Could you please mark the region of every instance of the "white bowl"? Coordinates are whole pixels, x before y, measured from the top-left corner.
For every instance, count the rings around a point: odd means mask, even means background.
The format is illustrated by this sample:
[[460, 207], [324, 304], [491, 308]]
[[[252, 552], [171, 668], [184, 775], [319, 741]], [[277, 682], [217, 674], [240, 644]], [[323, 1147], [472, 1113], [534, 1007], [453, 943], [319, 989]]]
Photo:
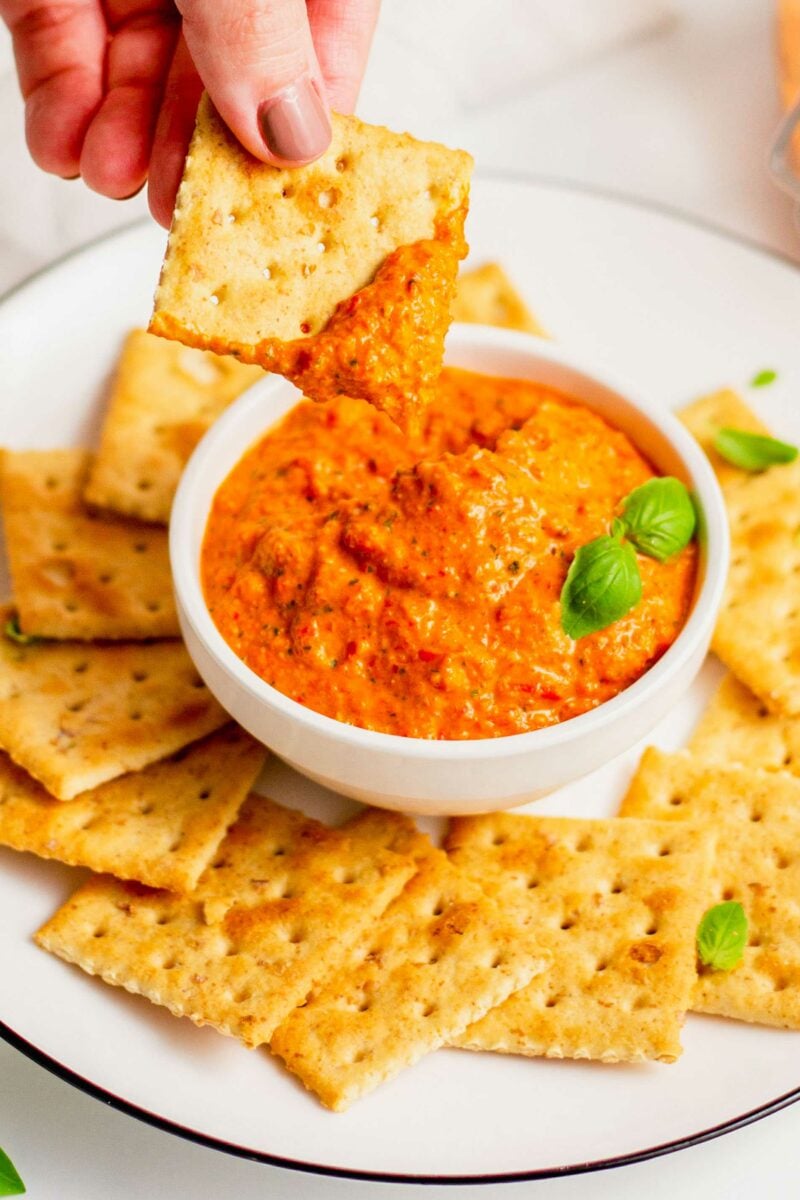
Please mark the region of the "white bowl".
[[487, 327], [454, 325], [447, 340], [446, 363], [492, 375], [534, 379], [577, 398], [621, 428], [661, 471], [681, 478], [693, 492], [699, 506], [701, 551], [695, 602], [683, 630], [663, 657], [631, 686], [597, 708], [553, 727], [504, 737], [463, 741], [424, 740], [365, 730], [311, 711], [267, 684], [237, 657], [214, 625], [204, 601], [199, 572], [200, 552], [209, 508], [219, 486], [239, 459], [298, 399], [298, 391], [279, 377], [268, 377], [237, 400], [198, 445], [181, 480], [171, 515], [170, 550], [181, 627], [190, 654], [211, 691], [241, 725], [304, 775], [350, 797], [384, 807], [425, 814], [468, 814], [512, 807], [535, 799], [594, 770], [640, 740], [677, 702], [695, 677], [707, 652], [727, 573], [729, 546], [727, 518], [718, 485], [704, 454], [676, 418], [557, 346], [531, 336]]

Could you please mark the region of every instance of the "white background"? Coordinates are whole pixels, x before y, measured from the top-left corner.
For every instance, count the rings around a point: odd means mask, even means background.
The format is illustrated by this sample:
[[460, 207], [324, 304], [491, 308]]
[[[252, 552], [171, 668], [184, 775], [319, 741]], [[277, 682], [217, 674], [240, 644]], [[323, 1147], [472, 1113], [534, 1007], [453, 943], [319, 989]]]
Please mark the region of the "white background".
[[[361, 115], [468, 147], [480, 168], [555, 176], [596, 185], [676, 208], [800, 260], [800, 237], [789, 202], [770, 185], [764, 166], [767, 145], [779, 115], [774, 78], [772, 11], [769, 0], [670, 0], [678, 19], [667, 29], [519, 92], [514, 99], [483, 105], [478, 73], [475, 104], [466, 109], [440, 72], [408, 59], [386, 28], [379, 35], [361, 105]], [[431, 1196], [431, 1188], [360, 1184], [294, 1174], [240, 1161], [183, 1142], [102, 1107], [0, 1043], [0, 1143], [11, 1152], [35, 1200], [104, 1200], [287, 1197], [291, 1200]], [[457, 1194], [465, 1197], [533, 1196], [565, 1200], [649, 1198], [780, 1197], [795, 1194], [800, 1170], [800, 1106], [707, 1145], [635, 1167], [598, 1175], [493, 1188], [462, 1188]], [[48, 259], [97, 232], [126, 221], [146, 210], [142, 197], [119, 206], [88, 195], [79, 185], [47, 181], [24, 159], [20, 110], [10, 78], [8, 49], [0, 33], [0, 140], [4, 151], [0, 183], [0, 288], [5, 288]]]

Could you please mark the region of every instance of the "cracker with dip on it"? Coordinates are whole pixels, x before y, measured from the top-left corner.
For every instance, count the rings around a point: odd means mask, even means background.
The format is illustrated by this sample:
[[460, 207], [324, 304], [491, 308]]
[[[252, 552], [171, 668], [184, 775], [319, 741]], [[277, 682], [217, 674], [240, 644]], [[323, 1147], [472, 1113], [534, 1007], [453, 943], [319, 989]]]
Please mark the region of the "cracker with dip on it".
[[334, 114], [332, 144], [321, 158], [304, 168], [284, 169], [260, 163], [242, 149], [204, 96], [185, 167], [150, 326], [150, 331], [283, 373], [312, 398], [323, 400], [340, 393], [367, 399], [410, 428], [439, 373], [459, 259], [467, 252], [462, 235], [472, 161], [468, 154]]

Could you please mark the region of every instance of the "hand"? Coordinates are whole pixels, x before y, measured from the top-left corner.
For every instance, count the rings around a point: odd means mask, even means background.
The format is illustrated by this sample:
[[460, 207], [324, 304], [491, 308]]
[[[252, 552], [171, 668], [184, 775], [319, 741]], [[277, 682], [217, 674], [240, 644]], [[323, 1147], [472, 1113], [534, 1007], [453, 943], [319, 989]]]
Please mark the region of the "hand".
[[200, 94], [204, 85], [230, 129], [255, 157], [280, 165], [299, 165], [319, 157], [330, 143], [329, 106], [346, 113], [353, 110], [364, 70], [380, 0], [174, 0], [0, 0], [0, 15], [12, 32], [20, 85], [25, 101], [26, 138], [31, 155], [42, 169], [66, 178], [81, 176], [90, 188], [117, 200], [135, 194], [149, 177], [150, 210], [161, 224], [168, 225]]

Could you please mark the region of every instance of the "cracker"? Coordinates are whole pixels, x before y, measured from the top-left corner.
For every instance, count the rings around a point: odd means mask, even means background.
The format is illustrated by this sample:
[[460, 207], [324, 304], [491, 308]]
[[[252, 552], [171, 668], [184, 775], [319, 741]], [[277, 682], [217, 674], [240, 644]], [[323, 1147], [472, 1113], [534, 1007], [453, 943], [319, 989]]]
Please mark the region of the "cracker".
[[436, 851], [429, 837], [419, 831], [413, 820], [405, 814], [367, 806], [343, 826], [343, 830], [358, 838], [360, 845], [371, 845], [376, 849], [390, 850], [401, 855], [412, 857], [416, 862], [422, 862]]
[[667, 754], [648, 748], [621, 808], [621, 816], [654, 816], [675, 821], [711, 824], [718, 832], [711, 893], [705, 908], [725, 900], [740, 900], [748, 917], [749, 937], [742, 964], [729, 972], [702, 970], [695, 987], [692, 1009], [745, 1021], [800, 1029], [800, 839], [800, 781], [788, 775], [704, 764], [686, 753]]
[[362, 933], [373, 924], [415, 871], [412, 860], [360, 843], [345, 832], [333, 830], [260, 796], [251, 796], [190, 898], [145, 889], [104, 876], [92, 879], [73, 896], [35, 936], [41, 946], [111, 983], [143, 996], [200, 1025], [207, 1024], [252, 1046], [268, 1042], [278, 1024], [328, 975]]
[[420, 861], [420, 870], [369, 933], [363, 945], [361, 956], [310, 996], [306, 1004], [294, 1010], [273, 1035], [271, 1048], [325, 1105], [338, 1112], [427, 1053], [455, 1039], [470, 1024], [543, 971], [550, 959], [539, 950], [537, 930], [514, 914], [510, 919], [453, 865], [442, 852], [432, 848]]
[[553, 958], [552, 968], [465, 1032], [455, 1043], [465, 1048], [537, 1056], [599, 1059], [606, 1062], [653, 1060], [674, 1061], [681, 1052], [679, 1032], [695, 979], [695, 929], [705, 906], [704, 882], [712, 850], [710, 838], [695, 829], [657, 821], [589, 820], [498, 814], [453, 821], [445, 846], [456, 864], [495, 898], [508, 917], [532, 921]]
[[793, 464], [774, 467], [761, 474], [752, 474], [725, 491], [731, 529], [731, 566], [723, 602], [711, 647], [728, 667], [773, 712], [785, 716], [800, 716], [800, 605], [798, 601], [798, 580], [800, 576], [800, 459]]
[[160, 888], [189, 893], [212, 857], [262, 767], [267, 750], [232, 724], [163, 761], [115, 779], [68, 802], [58, 801], [5, 755], [0, 755], [0, 844], [19, 850]]
[[[230, 719], [204, 685], [180, 641], [104, 644], [41, 642], [22, 646], [0, 636], [0, 745], [16, 762], [61, 800], [68, 800], [90, 788], [161, 759], [225, 724]], [[7, 611], [0, 618], [5, 623]]]
[[800, 460], [758, 473], [745, 472], [722, 461], [711, 445], [715, 431], [724, 425], [766, 434], [771, 433], [735, 393], [725, 391], [696, 402], [679, 414], [709, 455], [724, 491], [731, 532], [731, 570], [711, 647], [731, 671], [777, 715], [800, 716], [800, 606], [797, 601], [800, 566]]
[[172, 343], [137, 329], [128, 333], [113, 379], [98, 452], [93, 460], [83, 493], [86, 503], [151, 522], [167, 524], [175, 491], [185, 463], [199, 440], [228, 405], [247, 388], [264, 376], [259, 368], [239, 363], [231, 356], [220, 356]]
[[800, 719], [783, 717], [770, 713], [766, 705], [732, 675], [727, 674], [694, 732], [688, 748], [696, 758], [708, 763], [738, 764], [769, 771], [784, 771], [800, 776]]
[[472, 161], [468, 154], [334, 114], [332, 145], [320, 159], [304, 168], [280, 169], [256, 161], [240, 146], [204, 96], [177, 200], [150, 331], [220, 352], [271, 338], [290, 340], [322, 330], [339, 302], [365, 286], [388, 254], [401, 245], [432, 237], [437, 220], [466, 202]]
[[769, 435], [770, 430], [732, 389], [723, 389], [717, 392], [702, 397], [679, 410], [677, 415], [699, 443], [709, 459], [723, 489], [747, 477], [749, 473], [729, 463], [718, 454], [712, 445], [720, 428], [729, 427], [750, 432]]
[[81, 496], [92, 456], [80, 448], [51, 451], [4, 452], [0, 465], [0, 484], [6, 540], [16, 606], [21, 629], [24, 633], [54, 638], [113, 639], [172, 637], [180, 632], [173, 595], [166, 532], [131, 520], [94, 517], [84, 506]]
[[483, 324], [528, 332], [546, 338], [547, 333], [529, 309], [500, 264], [496, 262], [487, 262], [479, 267], [468, 270], [459, 275], [455, 300], [452, 307], [452, 320], [460, 322]]

